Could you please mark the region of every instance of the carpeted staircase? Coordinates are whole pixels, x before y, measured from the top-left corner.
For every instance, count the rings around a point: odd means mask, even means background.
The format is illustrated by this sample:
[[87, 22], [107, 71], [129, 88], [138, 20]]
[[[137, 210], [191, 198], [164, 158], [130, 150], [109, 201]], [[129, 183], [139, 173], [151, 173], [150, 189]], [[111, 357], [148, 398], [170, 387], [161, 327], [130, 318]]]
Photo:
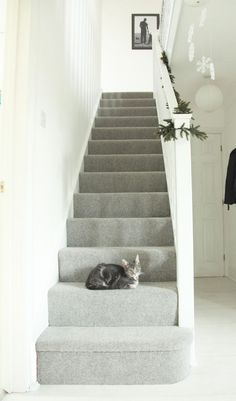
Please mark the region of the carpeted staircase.
[[[67, 227], [68, 247], [59, 252], [59, 268], [60, 282], [50, 289], [48, 296], [49, 314], [49, 326], [42, 334], [36, 344], [38, 362], [38, 381], [42, 384], [151, 384], [174, 383], [186, 377], [189, 373], [191, 334], [187, 329], [178, 327], [178, 298], [176, 286], [176, 262], [172, 228], [161, 144], [154, 136], [158, 121], [153, 93], [103, 93], [88, 148], [88, 154], [84, 158], [84, 172], [80, 173], [79, 182], [80, 192], [74, 195], [74, 218], [68, 220]], [[133, 260], [138, 252], [144, 274], [137, 289], [131, 290], [93, 291], [86, 289], [84, 283], [90, 270], [100, 262], [120, 264], [123, 258]]]

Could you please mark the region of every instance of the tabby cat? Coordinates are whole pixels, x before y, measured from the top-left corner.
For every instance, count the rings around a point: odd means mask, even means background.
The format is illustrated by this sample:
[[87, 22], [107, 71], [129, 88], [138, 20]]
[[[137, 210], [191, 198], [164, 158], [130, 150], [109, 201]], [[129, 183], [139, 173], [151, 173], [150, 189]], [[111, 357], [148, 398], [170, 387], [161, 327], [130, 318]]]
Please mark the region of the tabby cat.
[[122, 265], [111, 264], [107, 264], [103, 263], [97, 265], [90, 273], [87, 279], [86, 284], [86, 288], [93, 290], [119, 289], [132, 289], [137, 287], [139, 282], [139, 277], [142, 273], [140, 264], [139, 255], [137, 255], [135, 260], [131, 263], [127, 262], [124, 258], [122, 261]]

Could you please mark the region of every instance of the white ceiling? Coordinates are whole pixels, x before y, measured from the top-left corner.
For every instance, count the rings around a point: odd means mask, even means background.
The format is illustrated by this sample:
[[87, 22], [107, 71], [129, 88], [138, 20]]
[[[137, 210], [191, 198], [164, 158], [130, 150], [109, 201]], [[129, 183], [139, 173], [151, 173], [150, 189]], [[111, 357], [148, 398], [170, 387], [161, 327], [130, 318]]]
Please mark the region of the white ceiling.
[[[211, 57], [214, 61], [216, 74], [216, 80], [211, 82], [221, 88], [225, 99], [230, 97], [236, 87], [236, 0], [208, 0], [205, 5], [198, 7], [193, 7], [183, 4], [174, 50], [171, 63], [173, 72], [176, 77], [176, 89], [179, 90], [186, 100], [193, 100], [196, 90], [202, 85], [209, 82], [209, 79], [203, 77], [200, 73], [196, 71], [196, 62], [203, 56]], [[188, 60], [188, 45], [187, 41], [190, 24], [194, 24], [194, 30], [193, 41], [195, 45], [195, 58], [191, 64]], [[199, 28], [199, 24], [201, 12], [206, 6], [207, 10], [207, 17], [203, 28]]]

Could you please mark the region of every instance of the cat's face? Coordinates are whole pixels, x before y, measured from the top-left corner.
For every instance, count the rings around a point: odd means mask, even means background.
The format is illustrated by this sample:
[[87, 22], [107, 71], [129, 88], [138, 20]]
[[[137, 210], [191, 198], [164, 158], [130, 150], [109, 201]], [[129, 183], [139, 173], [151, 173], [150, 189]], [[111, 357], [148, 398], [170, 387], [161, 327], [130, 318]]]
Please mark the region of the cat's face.
[[124, 269], [127, 276], [128, 277], [138, 281], [140, 274], [142, 274], [141, 270], [141, 266], [139, 258], [139, 257], [138, 253], [134, 261], [130, 263], [124, 259], [122, 261], [122, 265]]

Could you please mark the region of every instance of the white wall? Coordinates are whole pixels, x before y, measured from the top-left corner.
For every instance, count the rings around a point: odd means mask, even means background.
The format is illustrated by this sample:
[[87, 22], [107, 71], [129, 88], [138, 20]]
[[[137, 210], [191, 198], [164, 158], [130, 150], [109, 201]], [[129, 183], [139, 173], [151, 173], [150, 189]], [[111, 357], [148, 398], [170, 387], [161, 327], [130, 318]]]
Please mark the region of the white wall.
[[[225, 235], [226, 261], [226, 273], [229, 278], [236, 280], [236, 248], [235, 244], [236, 232], [236, 205], [232, 205], [228, 212], [226, 205], [224, 208]], [[224, 166], [223, 177], [225, 182], [229, 157], [231, 151], [236, 148], [236, 136], [235, 132], [236, 122], [236, 99], [228, 94], [231, 99], [228, 103], [225, 112], [225, 126], [223, 138], [223, 158]]]
[[33, 188], [32, 192], [33, 214], [32, 232], [33, 242], [32, 257], [33, 279], [33, 344], [40, 333], [47, 325], [47, 291], [58, 279], [58, 266], [57, 255], [60, 248], [66, 245], [66, 220], [70, 210], [81, 161], [92, 123], [100, 94], [100, 52], [101, 48], [100, 37], [100, 0], [95, 0], [34, 0], [32, 12], [32, 61], [31, 92], [32, 116], [31, 127], [33, 142]]
[[6, 68], [7, 74], [4, 90], [5, 123], [4, 134], [8, 140], [4, 152], [8, 175], [6, 179], [7, 192], [3, 195], [10, 202], [5, 202], [7, 220], [4, 227], [5, 231], [4, 266], [2, 270], [1, 298], [5, 297], [4, 315], [5, 323], [1, 335], [5, 342], [4, 368], [5, 376], [0, 386], [7, 390], [17, 392], [26, 391], [36, 379], [35, 340], [48, 324], [47, 301], [47, 290], [58, 281], [58, 250], [66, 245], [66, 219], [71, 214], [73, 193], [77, 184], [78, 174], [101, 92], [101, 5], [99, 0], [9, 0], [9, 36], [14, 36], [13, 44], [17, 46], [17, 50], [8, 47], [8, 53], [14, 53], [14, 57], [7, 55]]
[[102, 23], [102, 85], [103, 91], [153, 91], [153, 63], [151, 50], [132, 50], [131, 29], [131, 14], [151, 13], [156, 14], [161, 13], [161, 6], [162, 0], [107, 0], [103, 0]]

